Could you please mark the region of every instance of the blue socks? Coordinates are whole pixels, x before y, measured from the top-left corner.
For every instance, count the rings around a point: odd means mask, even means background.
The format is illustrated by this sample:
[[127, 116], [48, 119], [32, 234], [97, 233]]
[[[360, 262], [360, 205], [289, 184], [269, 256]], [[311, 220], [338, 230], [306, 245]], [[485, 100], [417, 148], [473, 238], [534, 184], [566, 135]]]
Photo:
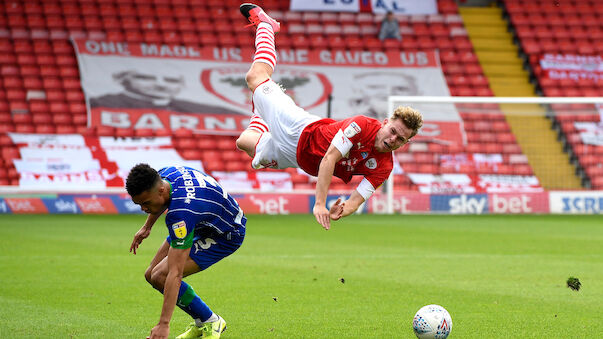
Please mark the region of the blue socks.
[[213, 313], [209, 307], [197, 296], [191, 286], [186, 283], [187, 282], [182, 281], [180, 287], [177, 301], [177, 305], [194, 319], [199, 319], [203, 322], [210, 318]]

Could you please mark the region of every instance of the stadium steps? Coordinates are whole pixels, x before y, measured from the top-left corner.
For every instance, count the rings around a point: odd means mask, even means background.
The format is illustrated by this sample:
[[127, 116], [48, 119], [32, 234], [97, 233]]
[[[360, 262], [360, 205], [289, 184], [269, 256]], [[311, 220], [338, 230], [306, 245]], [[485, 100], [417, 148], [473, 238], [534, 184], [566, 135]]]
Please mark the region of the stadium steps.
[[479, 61], [495, 95], [500, 96], [533, 96], [534, 89], [529, 80], [529, 73], [523, 69], [523, 62], [518, 56], [517, 47], [512, 43], [513, 37], [507, 29], [507, 24], [502, 18], [502, 10], [496, 7], [461, 7], [459, 10]]
[[[503, 19], [501, 9], [496, 7], [461, 7], [459, 10], [479, 61], [490, 84], [491, 89], [496, 96], [513, 96], [524, 97], [535, 96], [533, 86], [529, 81], [529, 74], [523, 67], [523, 63], [513, 42], [512, 34], [507, 31], [507, 24]], [[501, 105], [503, 112], [513, 112], [517, 110], [525, 114], [507, 114], [506, 118], [523, 152], [528, 158], [529, 163], [542, 186], [548, 189], [555, 188], [581, 188], [580, 181], [569, 161], [568, 155], [563, 152], [563, 148], [551, 126], [550, 121], [546, 118], [544, 110], [539, 105]]]
[[[563, 146], [557, 139], [557, 135], [551, 127], [551, 122], [544, 115], [544, 111], [539, 105], [531, 104], [520, 105], [516, 104], [501, 104], [502, 111], [507, 113], [506, 118], [517, 141], [520, 146], [535, 174], [539, 179], [542, 186], [546, 189], [578, 189], [582, 188], [580, 180], [576, 174], [574, 168], [569, 162], [567, 154], [563, 152]], [[521, 114], [512, 114], [514, 111]]]

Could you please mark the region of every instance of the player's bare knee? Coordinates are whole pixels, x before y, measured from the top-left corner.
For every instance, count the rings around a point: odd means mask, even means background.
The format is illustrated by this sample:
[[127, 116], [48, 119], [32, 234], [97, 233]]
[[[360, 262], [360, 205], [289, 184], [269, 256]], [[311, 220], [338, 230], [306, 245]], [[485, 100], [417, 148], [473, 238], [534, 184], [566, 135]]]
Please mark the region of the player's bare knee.
[[156, 289], [160, 291], [163, 291], [165, 281], [167, 274], [161, 270], [157, 269], [154, 269], [151, 274], [149, 283]]
[[235, 141], [237, 149], [247, 152], [246, 147], [245, 137], [242, 135]]
[[266, 64], [262, 63], [254, 63], [250, 69], [247, 73], [245, 78], [248, 86], [252, 91], [263, 82], [270, 78], [272, 73], [272, 69]]
[[[236, 147], [240, 150], [247, 153], [252, 158], [255, 151], [255, 145], [259, 137], [259, 133], [256, 133], [248, 130], [242, 133], [236, 141]], [[258, 134], [257, 138], [255, 134]]]
[[153, 267], [149, 267], [145, 272], [144, 276], [145, 276], [146, 281], [150, 284], [153, 284], [151, 283], [152, 273]]
[[246, 82], [249, 89], [253, 91], [257, 85], [257, 81], [259, 77], [258, 71], [256, 69], [252, 68], [251, 68], [247, 73], [245, 77]]

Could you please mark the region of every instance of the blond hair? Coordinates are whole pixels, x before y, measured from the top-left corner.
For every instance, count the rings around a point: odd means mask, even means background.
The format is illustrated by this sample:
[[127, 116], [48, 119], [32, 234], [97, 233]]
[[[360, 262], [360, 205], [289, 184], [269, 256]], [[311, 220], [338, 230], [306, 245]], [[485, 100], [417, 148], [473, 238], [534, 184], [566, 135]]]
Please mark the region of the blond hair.
[[423, 121], [421, 113], [414, 109], [408, 106], [399, 106], [394, 112], [390, 118], [391, 120], [397, 119], [402, 121], [406, 127], [413, 131], [409, 138], [410, 138], [416, 135], [423, 124]]

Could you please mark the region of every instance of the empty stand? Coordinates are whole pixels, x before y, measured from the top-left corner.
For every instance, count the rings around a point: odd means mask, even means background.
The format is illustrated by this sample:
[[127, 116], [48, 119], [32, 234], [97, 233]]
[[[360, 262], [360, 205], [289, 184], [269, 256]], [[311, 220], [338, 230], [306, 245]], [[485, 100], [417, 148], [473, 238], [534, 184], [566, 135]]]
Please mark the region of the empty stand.
[[[171, 136], [175, 147], [185, 159], [202, 159], [206, 171], [250, 171], [250, 159], [236, 148], [233, 136], [198, 136], [187, 130], [147, 130], [117, 129], [110, 127], [88, 128], [84, 95], [81, 89], [78, 68], [70, 37], [99, 38], [114, 41], [168, 43], [180, 43], [199, 47], [210, 46], [233, 47], [248, 52], [254, 43], [252, 31], [242, 29], [243, 22], [238, 11], [239, 1], [230, 0], [130, 1], [107, 0], [99, 1], [22, 1], [7, 2], [0, 6], [0, 14], [6, 18], [6, 27], [0, 35], [0, 69], [3, 95], [0, 99], [0, 142], [4, 161], [0, 170], [0, 183], [17, 184], [18, 177], [10, 160], [19, 156], [18, 149], [7, 141], [5, 132], [79, 134], [85, 135], [150, 137], [155, 136]], [[342, 50], [367, 50], [376, 51], [438, 49], [443, 70], [452, 95], [475, 96], [491, 96], [492, 92], [468, 36], [454, 0], [438, 0], [438, 15], [399, 16], [402, 41], [380, 41], [375, 37], [382, 17], [366, 13], [301, 13], [288, 11], [289, 1], [264, 0], [258, 2], [272, 15], [285, 23], [277, 39], [278, 46], [292, 48]], [[395, 155], [406, 172], [428, 173], [507, 174], [532, 172], [528, 164], [510, 162], [523, 154], [501, 112], [480, 115], [480, 109], [458, 108], [464, 121], [468, 139], [467, 145], [445, 145], [433, 144], [417, 145]], [[527, 22], [529, 17], [525, 14], [514, 21], [525, 27], [527, 43], [539, 43], [545, 39], [568, 39], [568, 43], [586, 44], [585, 29], [598, 27], [592, 17], [581, 23], [568, 20], [562, 33], [549, 34], [549, 27], [537, 29]], [[503, 162], [497, 166], [461, 165], [455, 168], [442, 166], [443, 155], [470, 154], [503, 154]], [[311, 177], [292, 171], [294, 188], [313, 188], [315, 183]], [[396, 175], [396, 187], [407, 190], [417, 190], [406, 175]], [[335, 179], [332, 188], [349, 190], [349, 186]], [[29, 99], [36, 90], [43, 93], [43, 98]], [[595, 166], [587, 165], [588, 173], [599, 173]], [[576, 88], [581, 91], [589, 88], [584, 84]], [[408, 153], [412, 158], [401, 156]]]

